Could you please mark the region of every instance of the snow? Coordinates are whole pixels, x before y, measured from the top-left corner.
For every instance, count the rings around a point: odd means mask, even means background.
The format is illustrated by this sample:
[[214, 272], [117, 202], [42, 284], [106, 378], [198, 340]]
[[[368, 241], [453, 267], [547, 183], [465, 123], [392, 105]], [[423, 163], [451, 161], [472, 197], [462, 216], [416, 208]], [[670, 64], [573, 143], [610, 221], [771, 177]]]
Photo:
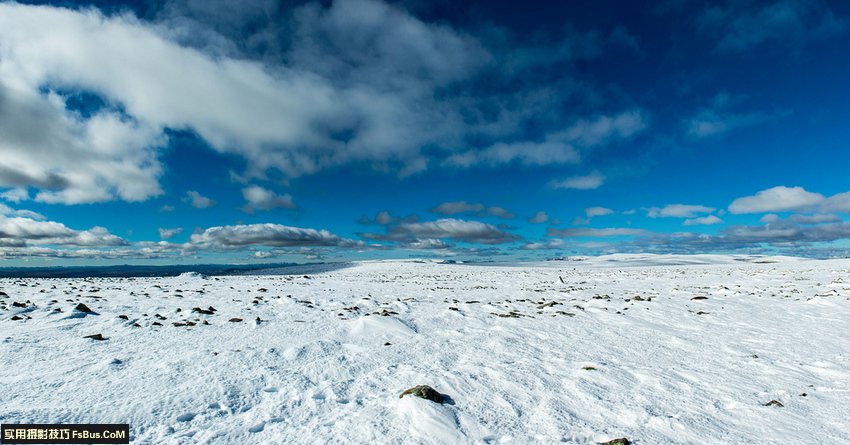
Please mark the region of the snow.
[[[782, 258], [629, 255], [504, 266], [447, 264], [432, 262], [368, 262], [313, 269], [313, 274], [285, 275], [285, 268], [262, 276], [60, 279], [0, 279], [0, 338], [0, 423], [130, 423], [133, 443], [434, 443], [568, 443], [591, 444], [625, 436], [640, 444], [693, 443], [841, 443], [850, 439], [850, 351], [850, 260], [819, 261]], [[400, 393], [423, 383], [450, 397], [441, 405]], [[80, 301], [96, 312], [81, 317], [72, 310]], [[192, 311], [214, 307], [212, 316]], [[82, 337], [101, 333], [105, 342]], [[775, 399], [784, 407], [762, 406]], [[190, 320], [195, 326], [173, 326]]]

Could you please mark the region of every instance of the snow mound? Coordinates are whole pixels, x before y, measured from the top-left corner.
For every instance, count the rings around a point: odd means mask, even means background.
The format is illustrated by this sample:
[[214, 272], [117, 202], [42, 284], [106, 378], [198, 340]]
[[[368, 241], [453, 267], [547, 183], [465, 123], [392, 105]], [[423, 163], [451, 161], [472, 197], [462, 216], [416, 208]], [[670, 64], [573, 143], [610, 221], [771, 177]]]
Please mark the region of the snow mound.
[[465, 435], [460, 428], [456, 415], [450, 406], [442, 405], [413, 396], [406, 396], [398, 401], [397, 409], [404, 423], [408, 426], [412, 441], [416, 443], [441, 444], [458, 444], [467, 442]]
[[177, 276], [177, 278], [184, 279], [207, 279], [209, 278], [205, 275], [198, 272], [191, 271], [189, 272], [184, 272]]
[[371, 340], [375, 339], [386, 340], [397, 340], [409, 338], [416, 334], [415, 328], [397, 318], [389, 316], [383, 316], [371, 315], [361, 317], [354, 321], [350, 329], [351, 337], [363, 340]]

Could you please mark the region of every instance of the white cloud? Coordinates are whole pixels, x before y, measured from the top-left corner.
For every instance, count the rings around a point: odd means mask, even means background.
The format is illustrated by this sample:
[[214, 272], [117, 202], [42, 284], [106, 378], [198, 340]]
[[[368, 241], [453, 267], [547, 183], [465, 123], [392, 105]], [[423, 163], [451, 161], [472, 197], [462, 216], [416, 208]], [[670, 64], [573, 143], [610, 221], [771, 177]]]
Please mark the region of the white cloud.
[[61, 223], [52, 221], [41, 221], [30, 218], [17, 216], [9, 217], [0, 215], [0, 240], [3, 244], [21, 247], [33, 245], [97, 246], [116, 246], [128, 244], [126, 240], [111, 234], [104, 227], [94, 227], [88, 230], [80, 231], [71, 229]]
[[559, 181], [554, 181], [550, 183], [550, 186], [555, 189], [566, 189], [589, 190], [598, 188], [602, 185], [606, 178], [598, 172], [594, 172], [585, 176], [577, 176]]
[[0, 194], [0, 198], [1, 198], [9, 202], [18, 203], [30, 199], [29, 193], [27, 189], [21, 188], [14, 188]]
[[820, 206], [819, 210], [823, 212], [833, 212], [837, 213], [850, 214], [850, 192], [843, 193], [837, 194], [826, 199]]
[[[157, 181], [162, 171], [156, 156], [156, 148], [165, 144], [165, 138], [155, 127], [112, 111], [101, 111], [86, 119], [66, 109], [65, 98], [55, 93], [41, 94], [37, 89], [44, 83], [22, 78], [17, 64], [22, 63], [31, 70], [35, 68], [8, 54], [8, 48], [15, 46], [14, 39], [4, 39], [4, 25], [0, 23], [0, 39], [6, 45], [0, 46], [0, 132], [4, 135], [0, 142], [0, 187], [16, 187], [12, 191], [4, 193], [4, 198], [16, 202], [30, 197], [25, 188], [31, 186], [39, 189], [34, 199], [41, 202], [73, 204], [98, 202], [119, 199], [130, 201], [140, 201], [163, 193]], [[3, 18], [10, 4], [4, 2], [0, 7], [0, 22]]]
[[188, 201], [193, 207], [201, 209], [209, 208], [216, 205], [216, 201], [213, 200], [202, 195], [196, 191], [188, 191], [184, 200]]
[[549, 216], [546, 212], [542, 211], [537, 211], [535, 215], [530, 218], [529, 218], [528, 222], [535, 224], [545, 223], [545, 222], [549, 221]]
[[[165, 24], [142, 21], [128, 13], [106, 16], [94, 9], [73, 9], [5, 3], [0, 4], [0, 130], [0, 188], [36, 188], [36, 201], [72, 204], [113, 200], [140, 201], [162, 194], [160, 148], [167, 144], [166, 129], [190, 130], [219, 152], [237, 154], [248, 160], [244, 178], [263, 177], [270, 168], [291, 178], [350, 163], [363, 163], [381, 170], [410, 174], [430, 167], [421, 147], [434, 147], [438, 157], [455, 166], [496, 165], [514, 161], [530, 166], [577, 162], [576, 146], [589, 146], [627, 138], [646, 127], [646, 116], [641, 110], [577, 120], [574, 126], [540, 141], [523, 141], [524, 123], [539, 119], [539, 111], [574, 94], [569, 87], [555, 94], [541, 86], [511, 94], [490, 91], [471, 98], [466, 92], [439, 99], [446, 86], [471, 79], [485, 69], [509, 80], [503, 59], [487, 50], [479, 40], [442, 24], [422, 22], [397, 6], [373, 0], [338, 0], [326, 6], [314, 2], [293, 8], [284, 36], [269, 28], [263, 42], [274, 44], [285, 38], [288, 46], [271, 59], [244, 50], [244, 36], [230, 39], [189, 18], [167, 17]], [[70, 110], [66, 94], [88, 92], [103, 99], [105, 106], [89, 115]], [[520, 48], [512, 51], [518, 61], [540, 50]], [[568, 51], [551, 62], [567, 60], [582, 51]], [[476, 148], [465, 142], [471, 134], [481, 141]], [[571, 118], [558, 112], [549, 121]]]
[[718, 217], [714, 215], [709, 215], [707, 216], [687, 219], [682, 223], [686, 226], [701, 225], [711, 225], [723, 223], [723, 220]]
[[647, 209], [647, 216], [651, 218], [665, 217], [688, 218], [693, 218], [698, 214], [704, 214], [713, 212], [715, 209], [711, 207], [697, 205], [675, 204], [671, 204], [661, 208], [654, 207]]
[[772, 214], [765, 214], [765, 215], [761, 217], [759, 221], [765, 223], [771, 223], [776, 222], [780, 220], [780, 218], [778, 215], [774, 214], [770, 213]]
[[279, 195], [269, 190], [259, 186], [254, 185], [242, 189], [242, 194], [247, 203], [243, 208], [246, 213], [252, 213], [256, 210], [269, 210], [279, 208], [285, 208], [290, 209], [296, 207], [290, 194]]
[[611, 209], [597, 206], [597, 207], [586, 208], [585, 211], [587, 218], [592, 218], [598, 216], [604, 216], [609, 215], [615, 212]]
[[824, 202], [826, 198], [821, 194], [809, 192], [801, 187], [792, 187], [778, 186], [772, 188], [760, 191], [754, 195], [736, 199], [729, 206], [728, 210], [734, 214], [743, 214], [773, 212], [798, 211], [812, 208]]
[[158, 228], [160, 238], [164, 240], [170, 239], [179, 234], [183, 231], [183, 228]]

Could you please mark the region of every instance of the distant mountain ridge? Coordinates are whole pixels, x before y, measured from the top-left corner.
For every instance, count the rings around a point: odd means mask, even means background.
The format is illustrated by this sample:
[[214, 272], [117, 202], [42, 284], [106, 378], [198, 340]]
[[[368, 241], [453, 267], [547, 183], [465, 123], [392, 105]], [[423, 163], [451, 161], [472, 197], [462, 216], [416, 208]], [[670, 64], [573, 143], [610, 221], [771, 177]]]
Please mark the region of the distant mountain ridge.
[[206, 275], [231, 275], [273, 268], [288, 268], [299, 264], [293, 263], [274, 263], [272, 264], [256, 264], [246, 265], [224, 264], [162, 265], [125, 265], [103, 266], [31, 267], [6, 267], [0, 268], [0, 278], [66, 278], [111, 277], [161, 277], [176, 276], [186, 272], [196, 272]]

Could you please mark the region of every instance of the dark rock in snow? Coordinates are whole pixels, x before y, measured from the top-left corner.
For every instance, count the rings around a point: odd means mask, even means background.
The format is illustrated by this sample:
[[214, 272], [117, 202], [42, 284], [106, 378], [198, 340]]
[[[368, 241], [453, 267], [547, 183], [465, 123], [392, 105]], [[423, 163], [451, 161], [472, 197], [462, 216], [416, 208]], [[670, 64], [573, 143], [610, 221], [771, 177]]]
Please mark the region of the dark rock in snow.
[[446, 397], [431, 387], [427, 385], [418, 385], [402, 392], [399, 398], [402, 398], [406, 395], [412, 395], [437, 403], [441, 404], [445, 402]]
[[602, 445], [629, 445], [633, 443], [629, 439], [625, 438], [618, 438], [605, 442], [599, 444]]
[[90, 313], [94, 314], [94, 310], [93, 312], [89, 307], [82, 303], [79, 303], [75, 308], [76, 311], [86, 313]]
[[100, 334], [97, 334], [85, 336], [82, 338], [91, 338], [89, 339], [100, 341], [104, 341], [108, 339], [108, 338], [103, 337], [103, 335], [99, 333]]

